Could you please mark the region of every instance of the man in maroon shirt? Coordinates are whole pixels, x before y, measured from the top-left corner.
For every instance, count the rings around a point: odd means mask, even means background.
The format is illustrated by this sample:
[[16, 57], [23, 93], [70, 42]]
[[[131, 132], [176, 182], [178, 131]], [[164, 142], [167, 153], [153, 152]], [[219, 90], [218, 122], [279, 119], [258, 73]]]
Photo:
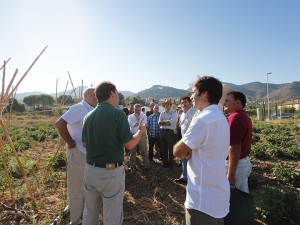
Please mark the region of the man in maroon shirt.
[[227, 172], [227, 176], [229, 181], [231, 185], [245, 192], [249, 193], [248, 182], [248, 178], [251, 172], [252, 168], [249, 156], [251, 146], [252, 138], [252, 124], [251, 120], [244, 110], [246, 103], [246, 98], [244, 94], [240, 92], [233, 91], [228, 93], [226, 97], [224, 107], [225, 105], [224, 111], [230, 114], [228, 118], [228, 122], [230, 130], [230, 146], [228, 160], [226, 160]]

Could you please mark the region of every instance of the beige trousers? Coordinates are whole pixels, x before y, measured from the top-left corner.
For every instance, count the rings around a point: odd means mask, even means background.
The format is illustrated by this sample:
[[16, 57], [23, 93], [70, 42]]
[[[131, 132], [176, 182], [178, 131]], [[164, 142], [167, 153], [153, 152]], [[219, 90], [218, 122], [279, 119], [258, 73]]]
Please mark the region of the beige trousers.
[[70, 212], [70, 220], [71, 224], [76, 224], [74, 225], [80, 224], [83, 212], [84, 206], [84, 168], [86, 160], [85, 154], [84, 154], [76, 147], [71, 149], [67, 149], [67, 182], [68, 196], [68, 200]]
[[141, 153], [143, 164], [144, 168], [149, 168], [150, 166], [148, 154], [147, 147], [147, 138], [145, 134], [144, 133], [141, 137], [140, 141], [130, 152], [130, 165], [132, 166], [136, 164], [136, 154], [138, 147]]
[[85, 169], [85, 206], [83, 214], [83, 225], [99, 225], [99, 212], [101, 207], [103, 207], [103, 214], [102, 216], [104, 225], [121, 225], [123, 221], [123, 201], [125, 189], [125, 173], [123, 165], [111, 170], [107, 170], [106, 168], [102, 168], [96, 167], [86, 164]]

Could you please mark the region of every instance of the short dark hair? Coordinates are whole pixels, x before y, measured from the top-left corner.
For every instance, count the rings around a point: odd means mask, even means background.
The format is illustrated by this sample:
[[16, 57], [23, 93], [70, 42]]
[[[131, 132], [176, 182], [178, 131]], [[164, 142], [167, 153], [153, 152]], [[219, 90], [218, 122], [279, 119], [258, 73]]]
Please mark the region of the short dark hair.
[[108, 99], [109, 99], [111, 92], [116, 92], [116, 86], [110, 82], [109, 81], [105, 81], [101, 83], [96, 87], [96, 91], [95, 92], [98, 102], [102, 102]]
[[226, 94], [228, 95], [232, 95], [235, 101], [236, 100], [240, 100], [243, 107], [243, 109], [246, 105], [246, 96], [241, 92], [233, 91]]
[[208, 94], [208, 102], [214, 104], [218, 104], [220, 99], [221, 99], [223, 92], [223, 86], [221, 82], [217, 79], [213, 77], [209, 76], [202, 76], [204, 77], [200, 77], [194, 82], [193, 86], [198, 89], [198, 93], [199, 97], [205, 90]]
[[122, 110], [125, 114], [127, 117], [129, 115], [129, 111], [127, 107], [124, 107]]
[[186, 100], [190, 102], [191, 102], [191, 100], [189, 96], [183, 96], [179, 99], [181, 100], [179, 101]]

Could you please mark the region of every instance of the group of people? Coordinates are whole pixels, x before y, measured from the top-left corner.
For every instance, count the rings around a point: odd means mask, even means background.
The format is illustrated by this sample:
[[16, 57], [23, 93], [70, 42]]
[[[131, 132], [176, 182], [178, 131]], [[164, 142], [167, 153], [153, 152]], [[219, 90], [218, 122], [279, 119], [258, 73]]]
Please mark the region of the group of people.
[[[84, 98], [82, 102], [73, 106], [57, 120], [56, 124], [61, 137], [65, 140], [67, 149], [67, 182], [71, 224], [82, 224], [91, 225], [99, 223], [99, 209], [103, 207], [103, 224], [108, 225], [118, 225], [123, 223], [123, 201], [125, 189], [124, 148], [130, 152], [130, 168], [134, 168], [136, 161], [136, 151], [140, 151], [142, 158], [144, 171], [149, 170], [154, 156], [153, 146], [157, 145], [163, 168], [173, 168], [174, 156], [181, 160], [182, 168], [182, 175], [173, 181], [180, 183], [187, 183], [186, 190], [185, 212], [187, 225], [201, 224], [212, 225], [223, 225], [223, 219], [229, 211], [230, 186], [234, 186], [242, 191], [249, 192], [248, 183], [248, 178], [251, 172], [251, 165], [249, 157], [252, 137], [252, 122], [245, 112], [246, 98], [242, 92], [230, 92], [225, 96], [224, 111], [230, 114], [227, 119], [218, 105], [223, 93], [222, 83], [214, 77], [205, 76], [199, 78], [194, 82], [191, 97], [185, 96], [180, 99], [182, 113], [178, 113], [172, 109], [172, 103], [169, 99], [164, 102], [165, 110], [160, 113], [158, 104], [150, 103], [150, 111], [143, 113], [140, 104], [132, 104], [127, 114], [117, 108], [119, 100], [119, 96], [116, 86], [110, 82], [102, 82], [95, 88], [89, 88], [84, 91]], [[181, 131], [181, 140], [175, 133]]]

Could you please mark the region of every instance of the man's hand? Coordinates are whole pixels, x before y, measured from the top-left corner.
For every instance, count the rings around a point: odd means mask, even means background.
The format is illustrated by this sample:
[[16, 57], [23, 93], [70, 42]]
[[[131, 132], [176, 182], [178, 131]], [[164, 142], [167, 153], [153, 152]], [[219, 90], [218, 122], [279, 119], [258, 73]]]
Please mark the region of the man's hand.
[[192, 150], [181, 140], [179, 141], [174, 145], [173, 152], [174, 156], [179, 158], [181, 159], [185, 158], [189, 159], [192, 155]]
[[188, 150], [185, 156], [186, 159], [190, 159], [192, 155], [192, 150]]
[[72, 148], [76, 147], [76, 143], [73, 139], [73, 142], [69, 143], [67, 143], [67, 145], [68, 149], [72, 149]]
[[140, 119], [139, 125], [139, 129], [142, 133], [143, 135], [146, 131], [146, 125], [142, 123], [144, 122], [141, 120]]
[[227, 177], [230, 185], [234, 186], [236, 182], [236, 180], [235, 176], [230, 176], [228, 173]]

